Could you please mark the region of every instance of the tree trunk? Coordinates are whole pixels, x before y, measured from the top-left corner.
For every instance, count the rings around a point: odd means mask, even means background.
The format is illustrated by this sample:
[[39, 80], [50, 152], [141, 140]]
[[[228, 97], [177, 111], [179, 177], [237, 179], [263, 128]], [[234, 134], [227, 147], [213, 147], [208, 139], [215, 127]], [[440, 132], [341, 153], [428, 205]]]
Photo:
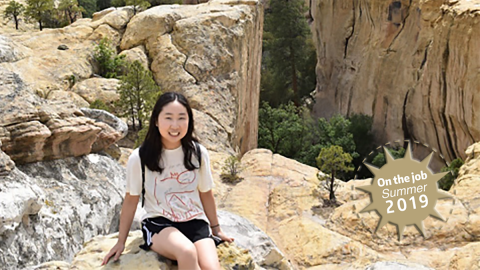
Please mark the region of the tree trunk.
[[298, 86], [296, 70], [295, 59], [295, 51], [292, 45], [290, 45], [290, 57], [292, 72], [292, 87], [294, 94], [294, 100], [293, 100], [296, 107], [300, 107], [300, 103], [298, 99], [299, 96], [298, 91]]
[[70, 20], [70, 24], [72, 24], [74, 21], [73, 15], [73, 11], [68, 11], [68, 16]]
[[41, 19], [38, 21], [40, 30], [41, 32], [43, 30], [42, 23]]
[[16, 16], [14, 16], [15, 26], [16, 26], [16, 30], [18, 30], [18, 17]]
[[330, 187], [330, 193], [329, 198], [332, 203], [335, 203], [336, 201], [335, 193], [334, 188], [335, 171], [332, 172]]

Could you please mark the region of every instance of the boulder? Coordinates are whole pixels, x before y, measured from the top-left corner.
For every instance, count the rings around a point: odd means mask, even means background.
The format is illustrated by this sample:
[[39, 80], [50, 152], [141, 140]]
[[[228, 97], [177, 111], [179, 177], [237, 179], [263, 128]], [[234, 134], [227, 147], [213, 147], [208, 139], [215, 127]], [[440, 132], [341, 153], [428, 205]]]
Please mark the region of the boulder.
[[75, 254], [81, 249], [84, 242], [99, 234], [108, 234], [118, 230], [118, 225], [105, 222], [117, 219], [125, 189], [125, 170], [111, 158], [95, 154], [91, 154], [86, 156], [66, 158], [53, 161], [46, 161], [19, 165], [0, 181], [0, 248], [0, 264], [9, 269], [15, 269], [33, 266], [47, 261], [58, 260], [71, 260]]
[[107, 104], [111, 104], [119, 99], [119, 94], [117, 93], [117, 89], [121, 82], [117, 79], [97, 78], [91, 78], [82, 81], [74, 85], [71, 91], [82, 97], [86, 101], [90, 104], [97, 100], [99, 100]]
[[61, 101], [49, 101], [32, 94], [22, 79], [18, 75], [0, 67], [1, 78], [3, 86], [0, 91], [0, 104], [3, 109], [0, 113], [0, 141], [2, 141], [1, 149], [14, 161], [18, 164], [22, 164], [37, 161], [84, 155], [93, 152], [97, 152], [109, 146], [123, 137], [126, 130], [116, 130], [120, 125], [111, 126], [103, 122], [88, 118], [72, 104], [65, 100]]
[[[185, 94], [194, 108], [207, 114], [225, 130], [234, 148], [238, 147], [242, 154], [256, 146], [256, 137], [258, 118], [259, 81], [262, 25], [263, 17], [263, 6], [259, 0], [253, 5], [238, 2], [225, 4], [221, 2], [216, 2], [190, 6], [164, 5], [151, 8], [135, 16], [128, 25], [121, 42], [121, 49], [126, 50], [142, 45], [147, 49], [149, 59], [152, 59], [151, 68], [155, 79], [163, 91], [177, 91]], [[157, 29], [153, 35], [151, 29]]]

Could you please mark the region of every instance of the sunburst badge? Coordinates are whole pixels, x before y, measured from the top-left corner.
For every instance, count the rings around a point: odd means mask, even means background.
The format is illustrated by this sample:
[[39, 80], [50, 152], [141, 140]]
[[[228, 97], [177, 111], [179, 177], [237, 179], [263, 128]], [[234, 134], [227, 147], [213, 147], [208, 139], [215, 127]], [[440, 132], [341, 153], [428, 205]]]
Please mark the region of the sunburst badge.
[[401, 242], [404, 230], [406, 225], [414, 225], [421, 234], [425, 237], [423, 221], [430, 215], [439, 219], [445, 221], [443, 217], [436, 211], [435, 207], [438, 199], [453, 197], [445, 192], [438, 191], [437, 183], [447, 172], [433, 174], [428, 167], [430, 161], [432, 157], [433, 152], [420, 162], [412, 158], [410, 143], [403, 158], [394, 159], [388, 150], [384, 149], [386, 160], [386, 164], [380, 168], [365, 163], [366, 166], [374, 175], [371, 185], [358, 187], [356, 188], [371, 194], [371, 203], [359, 212], [377, 211], [380, 217], [375, 233], [387, 223], [391, 223], [397, 226], [398, 238]]

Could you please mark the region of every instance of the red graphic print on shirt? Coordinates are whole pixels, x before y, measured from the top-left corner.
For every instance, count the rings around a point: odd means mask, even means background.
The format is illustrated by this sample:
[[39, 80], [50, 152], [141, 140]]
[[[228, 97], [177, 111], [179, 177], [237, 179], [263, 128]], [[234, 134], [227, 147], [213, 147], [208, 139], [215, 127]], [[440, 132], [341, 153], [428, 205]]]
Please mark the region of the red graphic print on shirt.
[[[194, 190], [188, 188], [190, 184], [195, 183], [196, 175], [195, 171], [189, 171], [187, 170], [180, 173], [171, 172], [169, 177], [161, 179], [155, 179], [155, 191], [154, 196], [158, 205], [161, 204], [160, 198], [163, 194], [164, 200], [168, 206], [163, 208], [163, 215], [173, 221], [178, 222], [191, 220], [197, 216], [202, 214], [202, 210], [190, 197]], [[174, 180], [179, 184], [180, 188], [183, 186], [187, 188], [185, 191], [172, 192], [168, 192], [157, 187], [161, 185], [161, 183], [170, 180]]]

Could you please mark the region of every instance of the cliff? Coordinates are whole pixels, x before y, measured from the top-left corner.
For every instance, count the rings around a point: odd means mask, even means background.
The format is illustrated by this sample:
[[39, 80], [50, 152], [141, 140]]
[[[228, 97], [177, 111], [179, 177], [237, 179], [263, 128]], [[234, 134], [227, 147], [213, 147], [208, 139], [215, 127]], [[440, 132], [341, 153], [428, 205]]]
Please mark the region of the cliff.
[[478, 47], [479, 16], [478, 7], [479, 1], [449, 1], [439, 0], [417, 1], [344, 1], [321, 0], [308, 2], [313, 21], [311, 25], [318, 57], [317, 72], [316, 105], [313, 110], [317, 116], [328, 117], [335, 113], [346, 115], [361, 113], [373, 116], [373, 128], [378, 144], [406, 139], [419, 141], [439, 150], [449, 161], [458, 156], [464, 159], [467, 147], [480, 139], [480, 124], [475, 110], [480, 101], [476, 94], [479, 77], [476, 71], [480, 65]]

